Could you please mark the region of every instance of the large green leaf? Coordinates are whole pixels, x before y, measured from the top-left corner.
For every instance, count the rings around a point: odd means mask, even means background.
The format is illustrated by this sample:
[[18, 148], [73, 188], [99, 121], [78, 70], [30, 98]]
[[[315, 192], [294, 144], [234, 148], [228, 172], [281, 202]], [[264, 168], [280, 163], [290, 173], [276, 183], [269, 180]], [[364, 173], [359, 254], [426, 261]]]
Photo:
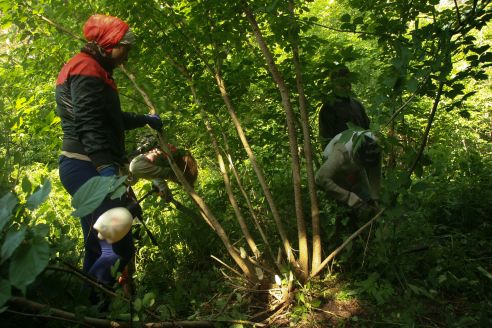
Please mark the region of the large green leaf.
[[[126, 181], [128, 177], [125, 174], [124, 176], [114, 177], [113, 178], [113, 183], [110, 188], [110, 192], [113, 193], [121, 189], [121, 188]], [[126, 186], [125, 189], [126, 191]]]
[[406, 87], [409, 92], [416, 92], [418, 88], [418, 81], [414, 78], [413, 77], [406, 81]]
[[[1, 281], [0, 279], [0, 308], [10, 299], [11, 295], [11, 286], [8, 280], [6, 280], [2, 279]], [[0, 313], [2, 312], [0, 309]]]
[[51, 183], [47, 178], [42, 185], [40, 185], [36, 192], [33, 193], [27, 200], [26, 205], [28, 209], [33, 210], [35, 209], [41, 204], [45, 201], [51, 191]]
[[26, 229], [27, 228], [23, 227], [18, 231], [8, 231], [4, 242], [1, 249], [0, 258], [0, 264], [4, 262], [9, 258], [19, 246], [25, 238]]
[[33, 230], [36, 236], [44, 238], [45, 237], [49, 234], [50, 229], [49, 225], [43, 223], [41, 224], [37, 224], [34, 228]]
[[49, 261], [49, 243], [43, 238], [34, 238], [32, 241], [22, 244], [14, 253], [11, 259], [9, 274], [10, 283], [19, 289], [24, 293], [27, 286], [33, 282], [36, 278], [46, 267]]
[[12, 214], [13, 209], [14, 209], [17, 204], [17, 199], [13, 193], [9, 192], [7, 194], [3, 196], [0, 200], [0, 230], [2, 229], [9, 220]]
[[21, 183], [22, 189], [22, 191], [26, 193], [30, 193], [32, 190], [32, 184], [27, 176], [22, 179], [22, 185]]
[[72, 201], [72, 205], [76, 210], [71, 214], [77, 217], [82, 217], [94, 211], [103, 201], [107, 195], [111, 192], [114, 187], [115, 177], [96, 176], [87, 181], [84, 185], [82, 185], [79, 189], [74, 195]]
[[117, 189], [112, 192], [111, 199], [116, 199], [120, 198], [125, 194], [127, 189], [126, 186], [122, 185], [120, 185]]
[[341, 21], [344, 22], [349, 22], [351, 21], [351, 17], [350, 14], [346, 13], [347, 14], [343, 14], [340, 18]]

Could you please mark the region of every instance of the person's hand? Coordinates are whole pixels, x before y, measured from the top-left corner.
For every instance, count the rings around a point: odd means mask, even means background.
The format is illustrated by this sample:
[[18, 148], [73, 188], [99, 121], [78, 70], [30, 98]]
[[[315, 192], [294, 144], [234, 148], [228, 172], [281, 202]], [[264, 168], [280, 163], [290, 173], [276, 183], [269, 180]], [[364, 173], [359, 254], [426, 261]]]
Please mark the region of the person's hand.
[[356, 212], [357, 217], [367, 221], [368, 220], [374, 217], [380, 210], [377, 200], [371, 199], [370, 199], [366, 201], [363, 201], [359, 204], [353, 207], [353, 208]]
[[148, 114], [146, 115], [145, 115], [147, 122], [148, 125], [153, 129], [157, 131], [161, 131], [163, 127], [163, 124], [161, 119], [159, 115], [155, 114], [152, 115]]
[[172, 199], [172, 194], [166, 182], [162, 181], [155, 181], [155, 179], [152, 183], [152, 187], [162, 199], [166, 202], [170, 202]]
[[374, 210], [376, 212], [380, 210], [380, 206], [379, 201], [378, 199], [371, 199], [370, 201], [369, 199], [369, 204]]
[[119, 169], [119, 168], [117, 165], [113, 164], [107, 164], [109, 165], [104, 165], [100, 166], [96, 169], [101, 176], [111, 176], [118, 175]]
[[350, 192], [348, 196], [347, 203], [349, 207], [354, 207], [354, 208], [359, 206], [362, 205], [363, 202], [361, 198], [356, 195], [355, 193], [351, 192]]

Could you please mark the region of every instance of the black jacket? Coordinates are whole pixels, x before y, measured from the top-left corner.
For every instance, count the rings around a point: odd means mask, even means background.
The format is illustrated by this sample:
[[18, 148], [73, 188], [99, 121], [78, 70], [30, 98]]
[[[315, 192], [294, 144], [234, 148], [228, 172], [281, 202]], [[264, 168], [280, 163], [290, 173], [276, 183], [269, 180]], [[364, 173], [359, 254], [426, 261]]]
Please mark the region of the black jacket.
[[114, 163], [121, 164], [126, 161], [124, 142], [125, 136], [124, 131], [144, 126], [148, 121], [144, 115], [122, 112], [117, 88], [112, 78], [110, 69], [106, 69], [93, 57], [87, 53], [81, 52], [72, 58], [62, 69], [57, 79], [56, 88], [57, 113], [61, 119], [61, 123], [64, 134], [62, 146], [62, 150], [89, 156], [95, 167]]
[[350, 97], [343, 98], [341, 97], [335, 97], [334, 101], [324, 103], [319, 113], [319, 133], [322, 149], [324, 149], [331, 139], [340, 133], [348, 129], [347, 123], [349, 122], [364, 129], [369, 129], [370, 122], [364, 108], [360, 102]]

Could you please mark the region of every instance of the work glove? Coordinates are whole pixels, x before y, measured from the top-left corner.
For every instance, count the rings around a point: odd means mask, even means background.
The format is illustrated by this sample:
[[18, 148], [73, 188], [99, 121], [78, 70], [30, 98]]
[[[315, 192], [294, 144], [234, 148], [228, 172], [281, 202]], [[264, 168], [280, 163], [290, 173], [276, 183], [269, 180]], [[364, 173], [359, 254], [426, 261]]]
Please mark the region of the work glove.
[[378, 199], [370, 199], [368, 202], [369, 206], [370, 205], [374, 212], [378, 212], [380, 210], [380, 206], [379, 201]]
[[363, 200], [354, 193], [352, 192], [350, 192], [347, 199], [347, 204], [349, 207], [356, 208], [363, 204]]
[[355, 210], [357, 216], [361, 219], [366, 221], [374, 217], [374, 216], [380, 209], [378, 205], [377, 200], [371, 199], [370, 199], [366, 201], [363, 201], [352, 208]]
[[153, 129], [157, 131], [161, 131], [163, 127], [163, 124], [159, 115], [155, 114], [151, 115], [149, 114], [147, 114], [145, 115], [147, 124]]
[[101, 176], [111, 176], [118, 175], [119, 171], [119, 167], [117, 165], [113, 164], [106, 164], [108, 165], [104, 165], [100, 166], [96, 169]]
[[153, 180], [152, 183], [152, 187], [165, 202], [170, 202], [172, 199], [172, 194], [166, 182], [162, 180]]

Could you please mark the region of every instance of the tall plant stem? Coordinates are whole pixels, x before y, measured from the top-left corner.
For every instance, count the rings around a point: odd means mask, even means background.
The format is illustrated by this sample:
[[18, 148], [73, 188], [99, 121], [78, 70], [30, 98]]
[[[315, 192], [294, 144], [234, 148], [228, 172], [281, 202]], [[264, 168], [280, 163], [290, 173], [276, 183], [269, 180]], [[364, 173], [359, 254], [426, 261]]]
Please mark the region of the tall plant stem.
[[260, 184], [261, 185], [266, 199], [269, 204], [278, 231], [281, 238], [288, 261], [297, 268], [297, 263], [294, 255], [292, 252], [292, 248], [284, 227], [278, 210], [268, 186], [263, 172], [258, 164], [255, 156], [248, 141], [235, 111], [231, 100], [229, 96], [223, 78], [218, 70], [215, 75], [216, 81], [233, 123], [236, 129], [244, 148], [247, 153]]
[[292, 43], [293, 60], [296, 76], [296, 84], [299, 97], [299, 104], [303, 135], [304, 151], [306, 162], [306, 167], [308, 187], [311, 204], [312, 234], [312, 258], [311, 267], [313, 271], [321, 264], [321, 252], [320, 221], [320, 214], [315, 182], [313, 156], [309, 123], [308, 108], [305, 94], [299, 53], [298, 26], [294, 13], [294, 1], [289, 0], [289, 9], [292, 19], [293, 24]]
[[[172, 169], [178, 180], [200, 210], [206, 221], [213, 227], [217, 234], [224, 244], [228, 252], [250, 281], [255, 282], [258, 280], [254, 267], [250, 261], [241, 257], [230, 241], [228, 236], [212, 212], [201, 197], [196, 193], [194, 189], [183, 176], [183, 174], [170, 155], [167, 159]], [[138, 91], [139, 91], [153, 113], [155, 113], [155, 107], [148, 96], [143, 89], [138, 86], [133, 75], [127, 73], [127, 75]], [[166, 152], [170, 153], [165, 139], [163, 133], [158, 133], [160, 145]]]
[[[224, 102], [243, 146], [246, 152], [260, 184], [275, 221], [277, 230], [282, 240], [283, 247], [288, 261], [294, 268], [298, 268], [298, 266], [295, 255], [292, 251], [292, 247], [285, 230], [276, 204], [266, 181], [264, 173], [253, 152], [236, 113], [232, 102], [227, 91], [225, 82], [222, 77], [220, 70], [216, 71], [209, 63], [209, 62], [194, 43], [192, 37], [187, 36], [185, 32], [186, 28], [173, 23], [174, 28], [187, 40], [191, 40], [191, 46], [194, 52], [204, 65], [208, 71], [214, 78], [219, 89]], [[172, 58], [167, 57], [172, 62], [177, 63]], [[172, 6], [166, 3], [172, 11]], [[180, 68], [174, 64], [182, 73]]]
[[260, 258], [260, 253], [240, 210], [236, 199], [233, 193], [228, 173], [214, 133], [210, 120], [201, 103], [198, 97], [196, 87], [192, 79], [190, 79], [189, 83], [195, 102], [199, 108], [209, 136], [212, 142], [212, 146], [215, 152], [223, 178], [226, 191], [228, 195], [229, 201], [232, 206], [241, 229], [248, 245], [256, 258]]
[[250, 213], [254, 224], [260, 235], [262, 239], [265, 244], [268, 255], [273, 263], [276, 265], [280, 273], [281, 269], [274, 256], [271, 245], [262, 227], [261, 226], [258, 218], [250, 200], [244, 188], [231, 156], [230, 153], [227, 138], [223, 132], [223, 137], [225, 146], [228, 153], [227, 156], [230, 168], [234, 176], [239, 189], [241, 192], [245, 200]]
[[414, 171], [422, 155], [427, 144], [429, 134], [434, 120], [443, 90], [444, 82], [440, 80], [439, 84], [438, 89], [436, 96], [434, 100], [433, 106], [429, 115], [428, 121], [422, 140], [420, 147], [418, 151], [415, 159], [408, 173], [409, 178]]
[[273, 56], [268, 47], [259, 28], [256, 19], [245, 0], [242, 0], [246, 17], [251, 26], [253, 33], [266, 61], [269, 70], [276, 84], [281, 96], [282, 102], [286, 117], [289, 139], [289, 145], [291, 156], [292, 173], [294, 190], [295, 211], [296, 215], [297, 223], [299, 250], [300, 277], [301, 281], [307, 279], [309, 271], [309, 267], [308, 262], [309, 258], [309, 254], [306, 229], [303, 211], [301, 189], [300, 161], [298, 151], [298, 145], [295, 126], [295, 117], [289, 97], [289, 90], [284, 80], [275, 63]]

